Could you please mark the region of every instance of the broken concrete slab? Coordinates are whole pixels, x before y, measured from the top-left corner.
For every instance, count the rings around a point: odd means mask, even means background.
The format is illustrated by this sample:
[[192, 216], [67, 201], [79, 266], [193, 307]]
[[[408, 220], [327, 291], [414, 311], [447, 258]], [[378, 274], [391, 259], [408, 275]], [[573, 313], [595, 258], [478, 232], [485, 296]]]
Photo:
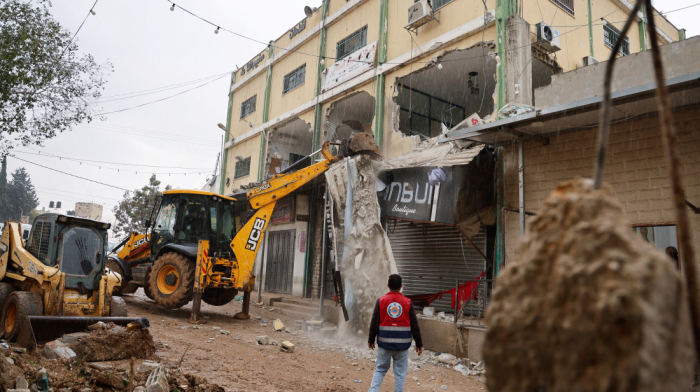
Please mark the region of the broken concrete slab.
[[89, 336], [89, 333], [81, 332], [75, 332], [77, 333], [64, 334], [59, 340], [65, 344], [67, 345], [71, 345], [76, 343], [81, 339], [85, 337]]
[[88, 367], [102, 371], [109, 371], [114, 369], [113, 365], [109, 363], [105, 362], [92, 362], [87, 364]]
[[284, 329], [284, 325], [280, 319], [276, 319], [273, 323], [273, 328], [274, 326], [275, 331], [281, 331]]
[[145, 386], [146, 392], [169, 392], [168, 380], [165, 374], [163, 367], [162, 366], [153, 370], [149, 376], [146, 382]]
[[149, 360], [145, 360], [139, 367], [137, 371], [139, 373], [149, 372], [149, 373], [161, 366], [159, 363]]
[[22, 390], [29, 389], [29, 384], [27, 380], [23, 377], [22, 376], [18, 376], [16, 379], [15, 386], [16, 389]]
[[67, 359], [72, 360], [77, 357], [76, 353], [72, 350], [65, 344], [60, 341], [56, 340], [51, 342], [46, 343], [42, 351], [44, 355], [47, 359]]

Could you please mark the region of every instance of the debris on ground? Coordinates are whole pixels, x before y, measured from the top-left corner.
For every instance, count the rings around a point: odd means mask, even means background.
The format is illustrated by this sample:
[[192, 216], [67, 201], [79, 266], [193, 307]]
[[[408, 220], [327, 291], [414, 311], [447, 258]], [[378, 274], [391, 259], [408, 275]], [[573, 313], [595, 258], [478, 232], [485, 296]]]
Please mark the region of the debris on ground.
[[573, 389], [583, 391], [674, 391], [689, 390], [693, 366], [695, 362], [687, 293], [680, 276], [664, 253], [635, 233], [611, 187], [594, 190], [592, 181], [579, 179], [560, 184], [543, 204], [540, 214], [532, 220], [516, 256], [500, 275], [486, 319], [488, 329], [483, 353], [489, 377], [486, 382], [488, 390], [505, 392], [530, 390], [565, 391]]
[[76, 353], [68, 347], [69, 346], [58, 340], [56, 340], [45, 344], [42, 352], [46, 358], [51, 359], [63, 359], [72, 360], [76, 358]]
[[282, 341], [280, 347], [280, 351], [288, 353], [293, 353], [295, 348], [294, 344], [288, 341]]
[[273, 328], [274, 326], [275, 331], [281, 331], [284, 329], [284, 325], [280, 319], [276, 319], [273, 323]]
[[111, 324], [104, 328], [95, 331], [70, 347], [81, 359], [91, 362], [128, 359], [132, 357], [139, 358], [145, 358], [155, 354], [155, 344], [151, 335], [147, 328], [134, 331], [128, 331], [124, 328]]
[[270, 344], [270, 341], [269, 336], [266, 335], [256, 336], [256, 341], [258, 345], [266, 345]]

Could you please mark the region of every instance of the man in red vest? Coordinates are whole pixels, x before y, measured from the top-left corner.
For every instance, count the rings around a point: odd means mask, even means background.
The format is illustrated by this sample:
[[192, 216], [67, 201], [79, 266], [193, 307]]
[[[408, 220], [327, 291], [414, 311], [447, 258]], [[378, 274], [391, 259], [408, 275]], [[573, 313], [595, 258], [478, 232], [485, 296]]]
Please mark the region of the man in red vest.
[[416, 351], [420, 356], [423, 351], [423, 346], [416, 314], [411, 300], [400, 293], [402, 286], [402, 280], [400, 275], [394, 274], [388, 278], [389, 293], [377, 300], [370, 325], [368, 347], [373, 350], [375, 346], [375, 337], [379, 346], [377, 357], [376, 366], [369, 392], [379, 392], [383, 379], [391, 364], [392, 358], [395, 378], [395, 392], [400, 392], [404, 390], [404, 384], [407, 372], [408, 358], [408, 351], [414, 338], [416, 343]]

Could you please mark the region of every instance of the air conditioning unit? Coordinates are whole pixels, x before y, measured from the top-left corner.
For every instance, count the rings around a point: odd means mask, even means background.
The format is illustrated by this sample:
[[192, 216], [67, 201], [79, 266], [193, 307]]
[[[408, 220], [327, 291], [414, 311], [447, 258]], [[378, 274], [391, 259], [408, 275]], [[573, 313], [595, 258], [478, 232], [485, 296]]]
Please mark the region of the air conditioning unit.
[[536, 25], [537, 29], [537, 36], [538, 42], [536, 47], [540, 47], [550, 52], [555, 52], [561, 50], [560, 44], [559, 33], [556, 29], [549, 25], [544, 22], [541, 22]]
[[408, 28], [416, 28], [424, 24], [433, 19], [432, 14], [432, 7], [429, 0], [420, 0], [411, 5], [408, 9]]
[[587, 66], [600, 63], [599, 62], [599, 61], [592, 56], [585, 56], [583, 59], [583, 65], [584, 67]]

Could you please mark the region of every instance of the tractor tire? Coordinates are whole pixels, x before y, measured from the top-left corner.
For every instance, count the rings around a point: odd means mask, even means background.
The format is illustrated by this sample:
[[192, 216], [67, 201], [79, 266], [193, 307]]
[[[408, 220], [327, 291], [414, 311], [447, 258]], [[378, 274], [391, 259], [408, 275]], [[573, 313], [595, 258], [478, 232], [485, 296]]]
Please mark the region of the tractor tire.
[[134, 284], [127, 281], [126, 274], [118, 262], [113, 257], [108, 257], [106, 261], [106, 267], [113, 271], [117, 273], [121, 276], [121, 286], [115, 287], [112, 293], [113, 295], [132, 294], [138, 289], [138, 286]]
[[202, 300], [206, 303], [213, 306], [222, 306], [227, 304], [235, 298], [238, 293], [238, 291], [234, 289], [212, 288], [206, 288], [202, 296]]
[[112, 296], [112, 301], [110, 309], [110, 317], [128, 317], [127, 310], [127, 306], [124, 300], [120, 297]]
[[[8, 283], [0, 283], [0, 311], [3, 309], [6, 302], [10, 294], [15, 291], [15, 287]], [[0, 331], [1, 331], [2, 327], [0, 327]], [[0, 337], [1, 336], [1, 332], [0, 333]], [[0, 317], [1, 319], [1, 314]]]
[[150, 271], [146, 273], [144, 281], [144, 286], [142, 286], [145, 295], [151, 300], [155, 301], [152, 293], [150, 289]]
[[195, 272], [195, 262], [178, 253], [171, 252], [163, 255], [158, 258], [151, 269], [149, 281], [149, 288], [155, 302], [164, 307], [171, 309], [176, 309], [185, 305], [191, 301], [193, 297], [194, 280]]
[[20, 330], [20, 320], [22, 315], [27, 316], [43, 315], [44, 309], [42, 297], [39, 293], [35, 293], [22, 291], [14, 291], [8, 298], [3, 308], [0, 320], [0, 326], [2, 327], [4, 339], [13, 342], [19, 336]]

